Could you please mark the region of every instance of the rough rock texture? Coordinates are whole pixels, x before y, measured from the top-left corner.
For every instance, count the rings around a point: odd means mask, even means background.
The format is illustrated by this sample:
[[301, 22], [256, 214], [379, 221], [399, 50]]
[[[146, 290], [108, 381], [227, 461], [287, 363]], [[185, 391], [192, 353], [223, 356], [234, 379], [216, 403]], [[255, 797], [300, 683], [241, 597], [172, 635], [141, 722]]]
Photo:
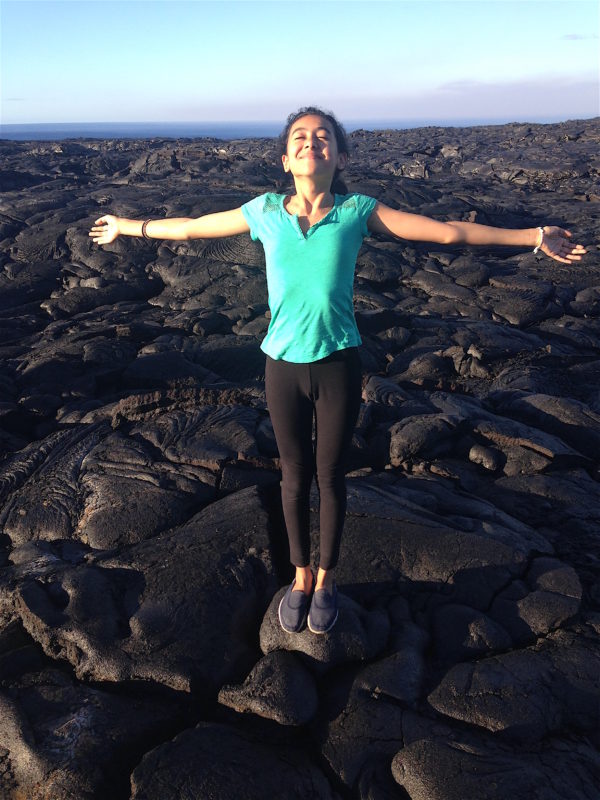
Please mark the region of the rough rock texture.
[[392, 775], [412, 800], [463, 800], [474, 796], [483, 800], [504, 800], [509, 797], [532, 798], [539, 800], [560, 800], [565, 797], [575, 800], [592, 800], [598, 796], [598, 780], [600, 776], [600, 761], [597, 750], [585, 742], [576, 739], [562, 740], [548, 740], [534, 749], [511, 748], [486, 737], [475, 738], [462, 732], [449, 732], [432, 729], [428, 737], [410, 743], [392, 759]]
[[172, 740], [147, 753], [132, 775], [132, 800], [179, 800], [185, 797], [210, 798], [216, 800], [229, 800], [234, 797], [244, 800], [282, 796], [295, 800], [311, 797], [317, 800], [334, 800], [331, 788], [322, 771], [302, 752], [274, 741], [257, 741], [230, 727], [218, 724], [200, 723], [196, 728], [184, 732]]
[[219, 702], [241, 712], [250, 712], [266, 718], [273, 719], [283, 725], [302, 725], [308, 723], [318, 711], [318, 697], [315, 682], [311, 674], [293, 654], [284, 650], [278, 650], [268, 654], [257, 663], [242, 685], [223, 686], [218, 695]]
[[560, 631], [549, 636], [538, 646], [483, 659], [475, 663], [459, 663], [451, 669], [428, 698], [432, 706], [444, 715], [508, 735], [513, 740], [538, 741], [565, 728], [590, 735], [596, 744], [600, 743], [600, 686], [598, 682], [600, 667], [600, 647], [595, 635], [587, 636], [585, 630], [572, 632]]
[[4, 792], [13, 781], [19, 797], [51, 797], [59, 800], [84, 799], [123, 793], [122, 774], [126, 768], [134, 766], [133, 753], [139, 758], [152, 743], [160, 740], [167, 730], [176, 731], [186, 717], [175, 703], [156, 698], [139, 699], [123, 697], [77, 683], [64, 672], [48, 669], [39, 673], [31, 672], [15, 686], [8, 685], [0, 695], [3, 781]]
[[383, 611], [366, 611], [357, 603], [338, 592], [339, 615], [335, 627], [327, 635], [313, 635], [306, 626], [300, 633], [290, 634], [282, 629], [278, 617], [278, 606], [286, 590], [285, 587], [275, 595], [265, 615], [260, 630], [260, 645], [264, 653], [285, 649], [301, 653], [305, 661], [318, 673], [323, 673], [343, 663], [370, 659], [380, 653], [386, 645], [390, 628], [387, 614]]
[[[267, 596], [275, 589], [271, 570], [268, 522], [255, 487], [225, 497], [199, 513], [180, 528], [111, 555], [107, 553], [86, 558], [85, 564], [47, 568], [25, 578], [20, 569], [15, 590], [7, 589], [5, 603], [17, 609], [26, 629], [42, 646], [48, 655], [69, 660], [79, 678], [117, 682], [135, 679], [150, 681], [179, 690], [214, 693], [224, 682], [245, 673], [255, 659], [254, 632], [261, 618]], [[239, 529], [239, 518], [246, 518], [243, 534]]]
[[[596, 800], [600, 783], [600, 458], [600, 254], [598, 249], [600, 120], [555, 124], [352, 133], [348, 185], [396, 207], [436, 217], [510, 227], [564, 224], [590, 249], [584, 261], [570, 267], [518, 249], [446, 247], [369, 237], [358, 256], [354, 308], [363, 340], [363, 400], [348, 466], [348, 514], [337, 574], [341, 615], [330, 635], [287, 635], [278, 626], [277, 605], [291, 576], [279, 497], [278, 453], [264, 395], [264, 357], [258, 346], [269, 324], [263, 248], [246, 236], [214, 241], [168, 242], [120, 239], [104, 249], [91, 245], [88, 228], [104, 212], [130, 217], [191, 216], [234, 207], [264, 191], [281, 190], [283, 177], [272, 140], [127, 140], [0, 143], [0, 693], [0, 796], [9, 800], [97, 800], [297, 797], [414, 800]], [[313, 557], [318, 562], [318, 493], [312, 495]]]

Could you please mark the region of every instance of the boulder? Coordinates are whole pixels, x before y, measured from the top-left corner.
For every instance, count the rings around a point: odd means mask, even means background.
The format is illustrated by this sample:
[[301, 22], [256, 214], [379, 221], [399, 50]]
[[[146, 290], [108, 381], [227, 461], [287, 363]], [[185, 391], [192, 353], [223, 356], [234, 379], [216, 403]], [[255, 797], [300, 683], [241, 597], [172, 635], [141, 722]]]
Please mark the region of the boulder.
[[278, 616], [279, 605], [287, 586], [275, 594], [268, 608], [260, 628], [260, 645], [263, 653], [267, 654], [277, 650], [287, 650], [299, 653], [311, 671], [322, 674], [341, 664], [371, 659], [381, 652], [386, 646], [390, 629], [389, 619], [385, 611], [368, 611], [338, 590], [339, 617], [335, 625], [329, 633], [315, 636], [307, 627], [299, 633], [288, 633], [281, 627]]
[[212, 504], [179, 528], [113, 553], [100, 554], [81, 566], [57, 568], [42, 581], [24, 579], [15, 598], [25, 627], [51, 658], [63, 658], [70, 662], [79, 678], [113, 683], [134, 680], [149, 681], [185, 692], [194, 691], [211, 698], [223, 683], [239, 680], [257, 659], [254, 632], [275, 586], [271, 560], [267, 513], [258, 491], [252, 487]]
[[155, 698], [139, 699], [115, 695], [101, 689], [78, 684], [63, 672], [52, 668], [27, 674], [26, 678], [0, 693], [0, 730], [1, 754], [0, 793], [7, 798], [26, 797], [30, 800], [71, 800], [75, 797], [88, 800], [120, 793], [127, 782], [129, 772], [149, 746], [159, 741], [166, 731], [173, 730], [184, 716], [183, 709], [165, 699]]
[[580, 632], [558, 631], [550, 635], [538, 645], [483, 659], [474, 664], [466, 663], [455, 665], [430, 694], [427, 701], [441, 714], [502, 735], [510, 741], [536, 743], [545, 737], [568, 729], [598, 738], [600, 718], [600, 689], [596, 680], [600, 663], [600, 648], [593, 628], [588, 626]]
[[229, 800], [234, 797], [244, 800], [268, 800], [283, 793], [291, 800], [302, 800], [308, 796], [320, 800], [334, 800], [334, 794], [324, 774], [304, 753], [287, 745], [271, 741], [257, 740], [230, 726], [214, 723], [200, 723], [196, 728], [185, 731], [172, 740], [148, 752], [134, 771], [131, 780], [131, 800], [179, 800], [187, 794], [193, 797], [209, 797], [214, 800]]
[[273, 720], [283, 725], [305, 725], [317, 714], [318, 704], [317, 689], [312, 675], [293, 653], [285, 651], [273, 651], [264, 656], [254, 667], [242, 685], [226, 685], [221, 688], [218, 696], [219, 702], [240, 712], [248, 712]]

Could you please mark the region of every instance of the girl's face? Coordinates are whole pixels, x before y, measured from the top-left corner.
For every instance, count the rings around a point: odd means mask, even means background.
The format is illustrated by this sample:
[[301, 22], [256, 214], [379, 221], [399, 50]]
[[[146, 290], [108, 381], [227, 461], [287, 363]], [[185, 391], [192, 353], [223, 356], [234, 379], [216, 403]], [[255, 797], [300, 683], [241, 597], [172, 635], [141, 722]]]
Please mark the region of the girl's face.
[[294, 177], [306, 177], [329, 176], [331, 180], [336, 170], [341, 170], [345, 167], [347, 160], [347, 153], [339, 153], [336, 139], [332, 124], [325, 118], [318, 115], [306, 115], [295, 121], [290, 130], [288, 137], [286, 154], [281, 157], [285, 172], [291, 172]]

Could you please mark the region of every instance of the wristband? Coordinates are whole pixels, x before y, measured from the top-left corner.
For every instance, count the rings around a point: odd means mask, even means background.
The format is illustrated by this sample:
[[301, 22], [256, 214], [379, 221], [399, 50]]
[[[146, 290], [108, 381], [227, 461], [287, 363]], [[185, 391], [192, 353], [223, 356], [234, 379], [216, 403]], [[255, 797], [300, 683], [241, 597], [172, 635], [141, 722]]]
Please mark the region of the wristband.
[[534, 254], [537, 254], [539, 250], [543, 243], [544, 232], [542, 227], [538, 227], [539, 235], [539, 237], [536, 246], [533, 251]]
[[148, 240], [152, 238], [147, 234], [146, 229], [148, 224], [151, 220], [149, 219], [145, 221], [144, 221], [142, 225], [142, 230], [141, 230], [143, 238]]

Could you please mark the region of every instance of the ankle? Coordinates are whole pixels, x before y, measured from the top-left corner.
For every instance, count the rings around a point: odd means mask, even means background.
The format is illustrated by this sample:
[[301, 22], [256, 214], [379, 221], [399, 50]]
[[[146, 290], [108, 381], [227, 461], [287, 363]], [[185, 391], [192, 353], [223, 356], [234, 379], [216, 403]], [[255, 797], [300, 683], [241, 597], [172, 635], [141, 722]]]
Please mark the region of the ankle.
[[332, 591], [334, 580], [334, 569], [325, 570], [319, 567], [316, 580], [315, 591], [317, 591], [323, 588], [330, 592]]
[[296, 567], [295, 585], [294, 590], [298, 590], [302, 591], [306, 594], [311, 594], [313, 587], [314, 577], [310, 567]]

